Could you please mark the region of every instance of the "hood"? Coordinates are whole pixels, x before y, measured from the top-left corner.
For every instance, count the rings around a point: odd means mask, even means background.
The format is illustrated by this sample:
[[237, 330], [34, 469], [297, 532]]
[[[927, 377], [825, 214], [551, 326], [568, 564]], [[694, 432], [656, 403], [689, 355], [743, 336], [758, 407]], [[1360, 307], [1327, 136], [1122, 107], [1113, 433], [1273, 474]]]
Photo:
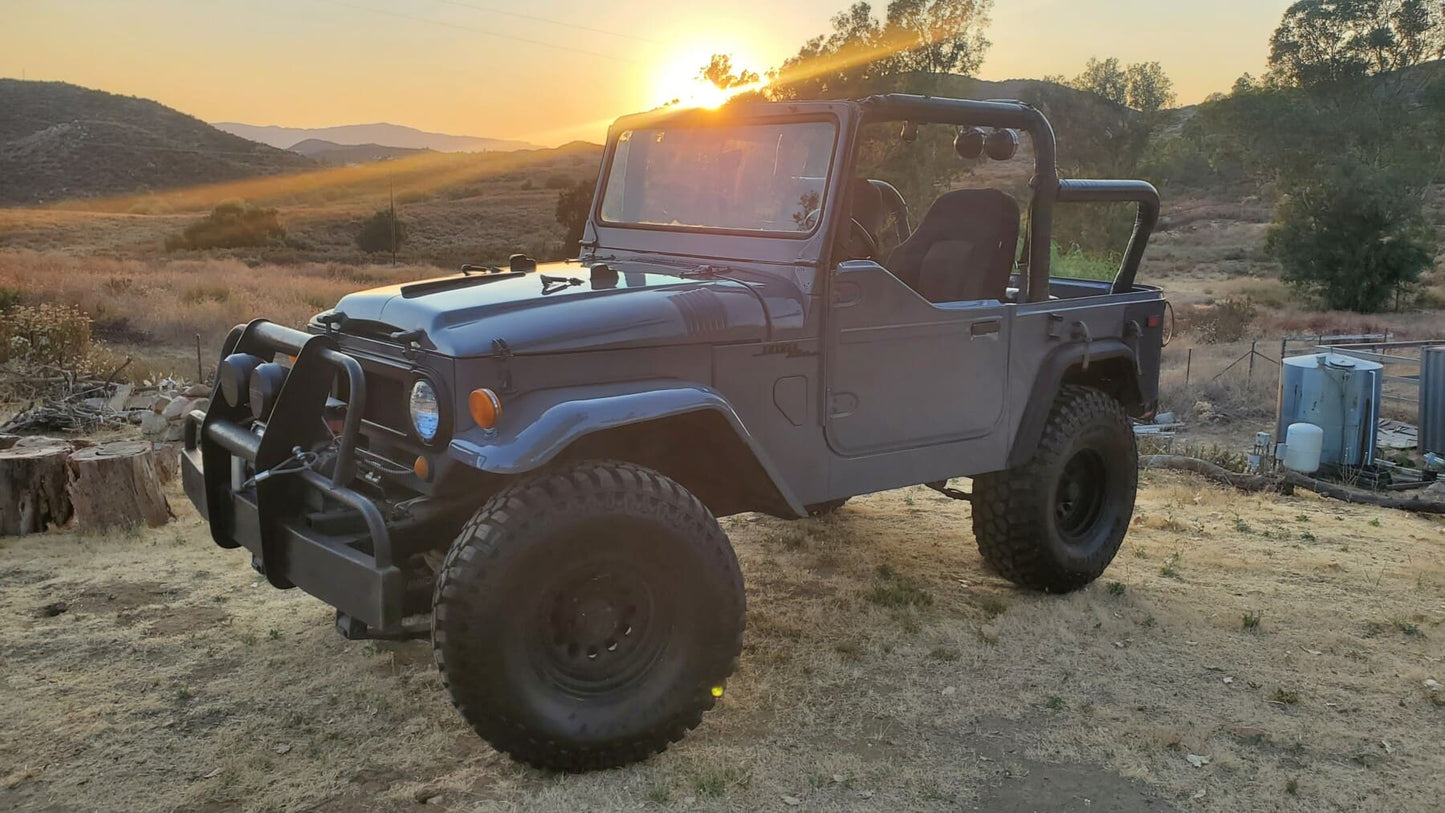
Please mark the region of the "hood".
[[347, 317], [341, 331], [381, 338], [391, 333], [420, 331], [420, 346], [454, 357], [487, 355], [498, 338], [514, 353], [541, 353], [683, 343], [726, 343], [765, 340], [768, 323], [760, 294], [741, 282], [717, 278], [688, 278], [634, 263], [620, 263], [615, 278], [594, 279], [589, 269], [572, 264], [548, 264], [528, 273], [482, 273], [433, 279], [357, 292], [343, 297], [333, 312]]

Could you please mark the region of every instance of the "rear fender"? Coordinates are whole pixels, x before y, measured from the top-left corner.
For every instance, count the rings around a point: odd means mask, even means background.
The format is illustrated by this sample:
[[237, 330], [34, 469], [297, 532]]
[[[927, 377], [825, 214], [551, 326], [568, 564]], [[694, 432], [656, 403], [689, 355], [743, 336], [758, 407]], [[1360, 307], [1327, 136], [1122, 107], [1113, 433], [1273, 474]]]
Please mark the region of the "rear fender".
[[804, 508], [726, 399], [713, 388], [668, 379], [586, 387], [570, 387], [532, 392], [504, 402], [502, 417], [494, 431], [473, 427], [461, 433], [451, 442], [448, 453], [451, 458], [478, 471], [512, 477], [537, 470], [562, 456], [578, 456], [577, 450], [605, 449], [608, 445], [600, 441], [630, 427], [641, 429], [650, 424], [677, 426], [677, 420], [689, 416], [710, 417], [725, 424], [762, 474], [768, 480], [779, 508], [806, 517]]
[[1106, 339], [1086, 343], [1070, 344], [1056, 349], [1046, 356], [1037, 374], [1010, 450], [1007, 467], [1012, 468], [1026, 463], [1033, 455], [1041, 439], [1053, 403], [1064, 384], [1077, 384], [1099, 388], [1119, 400], [1131, 415], [1138, 415], [1143, 409], [1138, 360], [1133, 348], [1120, 339]]

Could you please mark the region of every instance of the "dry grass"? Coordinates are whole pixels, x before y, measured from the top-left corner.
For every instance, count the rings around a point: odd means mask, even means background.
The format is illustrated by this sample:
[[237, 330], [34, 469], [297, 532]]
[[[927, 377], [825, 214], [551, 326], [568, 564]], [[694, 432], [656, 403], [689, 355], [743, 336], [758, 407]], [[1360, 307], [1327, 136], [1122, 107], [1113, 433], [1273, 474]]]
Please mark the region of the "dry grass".
[[[1314, 499], [1242, 497], [1179, 475], [1147, 474], [1135, 526], [1118, 560], [1101, 582], [1074, 595], [1049, 597], [1017, 591], [983, 569], [968, 533], [968, 507], [919, 488], [855, 500], [831, 518], [792, 524], [747, 515], [726, 521], [749, 583], [748, 639], [739, 670], [718, 710], [673, 750], [640, 766], [588, 776], [550, 776], [517, 767], [476, 740], [449, 707], [425, 645], [345, 642], [331, 630], [329, 609], [303, 595], [261, 585], [239, 555], [216, 549], [188, 507], [177, 524], [154, 532], [98, 538], [66, 533], [0, 541], [0, 675], [0, 806], [12, 808], [406, 809], [423, 797], [459, 809], [743, 809], [839, 809], [1080, 809], [1134, 809], [1161, 802], [1191, 810], [1433, 809], [1440, 795], [1439, 735], [1445, 701], [1423, 685], [1444, 676], [1445, 527], [1433, 520]], [[877, 601], [871, 591], [900, 584], [931, 600]]]
[[19, 251], [0, 251], [0, 289], [18, 289], [26, 302], [60, 304], [79, 308], [93, 319], [92, 333], [116, 352], [134, 355], [139, 361], [126, 371], [134, 377], [175, 372], [193, 377], [195, 368], [195, 336], [201, 335], [203, 363], [212, 368], [223, 340], [232, 326], [260, 316], [298, 328], [314, 314], [333, 306], [342, 295], [357, 289], [441, 274], [430, 266], [359, 266], [336, 263], [310, 263], [288, 266], [261, 265], [253, 267], [237, 259], [170, 260], [126, 260]]

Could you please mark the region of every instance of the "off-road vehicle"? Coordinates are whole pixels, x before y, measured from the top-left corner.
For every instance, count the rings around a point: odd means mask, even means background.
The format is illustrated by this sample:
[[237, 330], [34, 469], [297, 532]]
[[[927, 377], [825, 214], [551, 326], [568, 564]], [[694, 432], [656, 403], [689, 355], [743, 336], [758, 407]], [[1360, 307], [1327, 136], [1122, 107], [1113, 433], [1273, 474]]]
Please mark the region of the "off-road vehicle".
[[[349, 637], [404, 637], [429, 623], [437, 664], [458, 710], [487, 742], [523, 762], [559, 770], [597, 769], [643, 759], [682, 737], [721, 696], [740, 655], [746, 603], [739, 565], [716, 517], [750, 511], [803, 520], [859, 495], [923, 483], [973, 504], [973, 532], [985, 562], [1013, 583], [1045, 592], [1074, 591], [1097, 578], [1116, 554], [1130, 522], [1137, 481], [1131, 418], [1154, 410], [1165, 303], [1159, 290], [1134, 283], [1158, 210], [1158, 193], [1146, 182], [1060, 180], [1050, 122], [1026, 103], [885, 95], [855, 101], [737, 104], [718, 110], [665, 110], [622, 118], [610, 130], [579, 260], [541, 266], [518, 254], [507, 268], [464, 268], [462, 274], [350, 294], [299, 331], [261, 320], [237, 327], [225, 342], [210, 411], [188, 416], [183, 483], [222, 548], [246, 547], [255, 569], [277, 588], [298, 587], [336, 608], [338, 628]], [[909, 142], [923, 125], [955, 138], [956, 160], [1010, 159], [1027, 137], [1034, 165], [1025, 208], [1001, 189], [952, 189], [931, 201], [915, 227], [895, 185], [861, 175], [865, 127]], [[1051, 234], [1056, 205], [1088, 202], [1137, 204], [1138, 221], [1113, 281], [1050, 278]]]

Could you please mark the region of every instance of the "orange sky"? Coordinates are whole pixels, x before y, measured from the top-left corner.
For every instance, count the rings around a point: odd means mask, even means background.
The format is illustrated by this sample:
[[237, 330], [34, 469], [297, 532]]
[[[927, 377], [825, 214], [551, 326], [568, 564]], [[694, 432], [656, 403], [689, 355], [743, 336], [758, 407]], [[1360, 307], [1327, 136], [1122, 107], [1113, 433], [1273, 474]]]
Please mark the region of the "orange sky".
[[[575, 138], [602, 139], [606, 121], [674, 98], [710, 53], [730, 52], [741, 65], [762, 71], [781, 62], [809, 37], [828, 31], [828, 19], [849, 0], [733, 1], [725, 6], [640, 0], [534, 0], [525, 4], [495, 0], [6, 0], [0, 33], [0, 76], [61, 80], [109, 91], [148, 97], [206, 120], [310, 127], [384, 120], [435, 131], [558, 143]], [[1192, 103], [1229, 86], [1242, 72], [1262, 73], [1270, 34], [1291, 0], [996, 0], [989, 36], [995, 43], [980, 74], [987, 79], [1074, 75], [1090, 55], [1160, 61], [1176, 82], [1182, 103]]]

